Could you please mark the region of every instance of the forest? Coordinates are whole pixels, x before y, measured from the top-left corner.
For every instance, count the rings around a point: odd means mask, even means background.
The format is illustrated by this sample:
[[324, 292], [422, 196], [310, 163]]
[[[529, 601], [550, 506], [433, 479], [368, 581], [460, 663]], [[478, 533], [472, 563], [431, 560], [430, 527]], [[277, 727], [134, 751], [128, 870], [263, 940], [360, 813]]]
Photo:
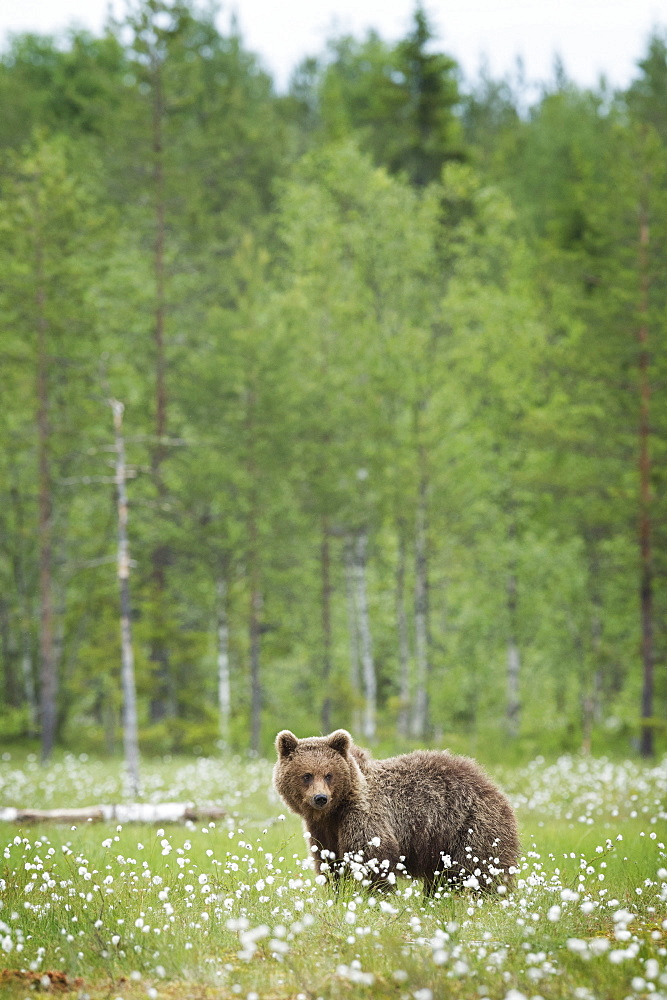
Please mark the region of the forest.
[[268, 752], [277, 729], [289, 728], [303, 736], [345, 726], [367, 744], [397, 748], [426, 744], [509, 756], [582, 750], [651, 756], [667, 747], [666, 447], [667, 311], [667, 31], [654, 29], [628, 89], [581, 89], [556, 62], [552, 79], [534, 86], [518, 70], [510, 79], [466, 78], [443, 49], [420, 5], [402, 41], [337, 36], [298, 68], [282, 93], [233, 25], [220, 31], [212, 10], [189, 0], [131, 0], [125, 16], [98, 35], [72, 29], [57, 37], [29, 34], [9, 38], [0, 55], [0, 358], [4, 398], [0, 421], [0, 742], [36, 748], [46, 762], [56, 748], [120, 754], [125, 711], [121, 673], [133, 669], [140, 747], [146, 753]]

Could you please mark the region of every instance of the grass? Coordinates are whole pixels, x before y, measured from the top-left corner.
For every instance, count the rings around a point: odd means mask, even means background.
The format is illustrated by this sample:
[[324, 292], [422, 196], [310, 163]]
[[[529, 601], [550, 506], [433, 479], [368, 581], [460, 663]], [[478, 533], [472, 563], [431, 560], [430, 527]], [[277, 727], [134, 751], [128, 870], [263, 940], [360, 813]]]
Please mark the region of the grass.
[[[224, 822], [158, 828], [87, 823], [76, 828], [48, 825], [26, 828], [0, 825], [0, 997], [21, 998], [41, 992], [74, 998], [243, 998], [247, 1000], [301, 1000], [386, 997], [400, 1000], [561, 998], [588, 1000], [667, 997], [667, 760], [656, 766], [564, 757], [550, 764], [542, 760], [497, 775], [517, 807], [525, 851], [515, 892], [485, 900], [466, 894], [425, 900], [418, 883], [403, 882], [394, 895], [372, 895], [353, 884], [338, 892], [315, 883], [299, 825], [270, 791], [270, 765], [233, 759], [161, 762], [144, 768], [145, 799], [224, 804], [228, 814]], [[4, 805], [52, 807], [120, 801], [124, 793], [118, 765], [68, 756], [43, 770], [33, 759], [14, 759], [4, 754], [0, 769]]]

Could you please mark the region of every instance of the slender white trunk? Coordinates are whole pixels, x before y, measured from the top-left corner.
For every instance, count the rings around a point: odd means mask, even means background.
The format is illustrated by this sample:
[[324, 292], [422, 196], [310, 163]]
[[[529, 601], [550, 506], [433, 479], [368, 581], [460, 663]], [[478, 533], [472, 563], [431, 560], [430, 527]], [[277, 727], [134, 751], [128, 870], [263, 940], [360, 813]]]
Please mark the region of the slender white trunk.
[[228, 746], [229, 742], [231, 711], [231, 694], [229, 648], [229, 629], [227, 613], [227, 584], [224, 577], [220, 576], [216, 583], [217, 605], [217, 641], [218, 695], [220, 731], [220, 736], [223, 746]]
[[374, 741], [376, 729], [377, 686], [372, 647], [372, 640], [369, 617], [366, 580], [367, 532], [363, 529], [356, 534], [354, 552], [355, 591], [359, 633], [362, 672], [365, 701], [363, 723], [363, 735], [366, 740]]
[[130, 563], [127, 529], [128, 519], [128, 503], [126, 489], [126, 466], [124, 441], [122, 430], [123, 403], [110, 399], [114, 422], [116, 458], [115, 462], [118, 518], [118, 551], [117, 572], [119, 584], [121, 613], [121, 680], [123, 696], [123, 731], [126, 768], [131, 791], [134, 797], [140, 793], [138, 731], [134, 661], [131, 628], [131, 609], [129, 585]]

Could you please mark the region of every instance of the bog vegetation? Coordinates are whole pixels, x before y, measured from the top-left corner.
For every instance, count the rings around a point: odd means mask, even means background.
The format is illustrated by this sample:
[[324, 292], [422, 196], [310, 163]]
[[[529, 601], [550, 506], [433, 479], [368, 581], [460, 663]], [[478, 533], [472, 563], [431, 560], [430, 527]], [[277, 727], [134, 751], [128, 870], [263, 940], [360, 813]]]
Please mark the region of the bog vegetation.
[[[424, 898], [421, 883], [400, 879], [394, 893], [378, 892], [353, 879], [337, 892], [312, 870], [297, 817], [280, 814], [281, 804], [270, 788], [270, 765], [237, 758], [155, 761], [144, 768], [147, 801], [190, 798], [225, 806], [226, 818], [213, 824], [168, 827], [95, 824], [19, 828], [2, 823], [0, 835], [0, 987], [3, 996], [22, 998], [33, 988], [72, 998], [241, 998], [245, 1000], [389, 997], [399, 1000], [436, 1000], [442, 998], [621, 1000], [667, 997], [667, 811], [667, 767], [564, 756], [550, 764], [540, 757], [527, 766], [496, 771], [517, 809], [524, 843], [515, 890], [490, 896], [467, 892]], [[59, 757], [46, 769], [33, 757], [15, 759], [5, 752], [0, 767], [4, 800], [18, 807], [27, 799], [43, 807], [90, 803], [92, 797], [119, 802], [125, 791], [119, 766], [72, 755]]]
[[441, 51], [419, 6], [402, 42], [339, 37], [297, 69], [287, 93], [280, 93], [234, 29], [221, 30], [207, 8], [179, 0], [137, 0], [101, 34], [24, 35], [8, 40], [0, 57], [0, 344], [3, 406], [0, 416], [0, 731], [4, 741], [40, 738], [45, 761], [58, 744], [76, 751], [118, 751], [121, 726], [117, 487], [124, 485], [129, 516], [120, 565], [126, 651], [133, 651], [140, 743], [156, 752], [267, 749], [281, 725], [303, 734], [347, 726], [368, 743], [478, 745], [512, 740], [523, 756], [580, 747], [652, 753], [665, 742], [665, 489], [667, 45], [657, 28], [627, 92], [581, 89], [560, 68], [538, 88], [521, 79], [463, 81], [455, 63]]

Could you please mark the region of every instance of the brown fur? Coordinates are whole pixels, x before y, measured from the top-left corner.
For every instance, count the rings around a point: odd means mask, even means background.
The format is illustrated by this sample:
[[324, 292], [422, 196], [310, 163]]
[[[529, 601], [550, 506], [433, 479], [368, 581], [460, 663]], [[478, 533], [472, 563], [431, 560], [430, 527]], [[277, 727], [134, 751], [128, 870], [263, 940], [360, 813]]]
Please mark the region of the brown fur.
[[[347, 730], [338, 730], [328, 736], [299, 739], [286, 729], [276, 736], [277, 762], [274, 769], [274, 785], [289, 808], [302, 817], [314, 854], [316, 870], [338, 873], [364, 859], [362, 878], [374, 883], [393, 883], [396, 873], [424, 879], [426, 892], [432, 891], [441, 881], [461, 883], [486, 891], [511, 882], [520, 849], [515, 815], [508, 801], [475, 761], [443, 751], [419, 751], [383, 760], [374, 760], [367, 751], [356, 746]], [[380, 839], [380, 846], [370, 845], [374, 837]]]

